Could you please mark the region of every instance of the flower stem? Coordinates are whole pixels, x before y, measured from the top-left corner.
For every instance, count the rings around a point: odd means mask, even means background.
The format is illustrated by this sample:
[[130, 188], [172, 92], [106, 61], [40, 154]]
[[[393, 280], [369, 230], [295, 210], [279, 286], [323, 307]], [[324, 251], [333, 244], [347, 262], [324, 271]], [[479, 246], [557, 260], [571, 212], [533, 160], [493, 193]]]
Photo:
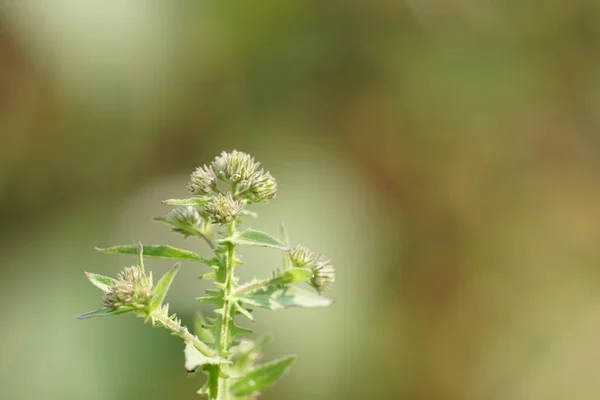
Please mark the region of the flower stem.
[[[223, 303], [220, 328], [219, 341], [219, 356], [225, 359], [228, 357], [231, 345], [232, 334], [231, 329], [233, 322], [233, 304], [231, 298], [233, 292], [234, 286], [235, 252], [235, 245], [232, 243], [226, 243], [227, 249], [225, 260], [226, 275], [223, 290]], [[228, 379], [222, 376], [228, 375], [219, 373], [218, 378], [218, 395], [217, 400], [230, 400]], [[236, 229], [235, 222], [227, 224], [228, 235], [233, 236]], [[218, 369], [222, 370], [225, 366], [221, 365]]]

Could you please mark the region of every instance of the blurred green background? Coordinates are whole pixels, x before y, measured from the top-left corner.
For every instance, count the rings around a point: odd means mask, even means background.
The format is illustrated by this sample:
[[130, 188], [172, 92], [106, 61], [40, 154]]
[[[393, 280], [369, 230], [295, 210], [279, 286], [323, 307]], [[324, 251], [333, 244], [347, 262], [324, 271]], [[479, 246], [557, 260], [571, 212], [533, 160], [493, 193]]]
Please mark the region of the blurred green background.
[[[132, 317], [75, 321], [75, 315], [96, 308], [100, 294], [85, 280], [84, 270], [113, 275], [133, 259], [97, 254], [92, 247], [135, 242], [165, 242], [206, 252], [200, 244], [184, 241], [151, 219], [166, 212], [160, 200], [185, 196], [189, 173], [224, 150], [238, 149], [253, 154], [280, 182], [278, 195], [252, 227], [277, 233], [279, 221], [285, 221], [293, 240], [332, 257], [339, 280], [330, 293], [337, 303], [328, 309], [259, 313], [255, 331], [274, 336], [266, 348], [268, 357], [294, 352], [300, 356], [291, 374], [264, 395], [264, 399], [548, 400], [555, 399], [597, 399], [600, 392], [600, 249], [600, 3], [581, 0], [536, 0], [178, 1], [0, 0], [0, 363], [0, 399], [193, 399], [204, 378], [185, 376], [181, 341]], [[186, 264], [168, 300], [188, 324], [206, 284], [194, 278], [206, 270]], [[267, 273], [279, 260], [277, 253], [261, 250], [245, 252], [244, 278]], [[147, 261], [157, 275], [169, 268], [167, 262]]]

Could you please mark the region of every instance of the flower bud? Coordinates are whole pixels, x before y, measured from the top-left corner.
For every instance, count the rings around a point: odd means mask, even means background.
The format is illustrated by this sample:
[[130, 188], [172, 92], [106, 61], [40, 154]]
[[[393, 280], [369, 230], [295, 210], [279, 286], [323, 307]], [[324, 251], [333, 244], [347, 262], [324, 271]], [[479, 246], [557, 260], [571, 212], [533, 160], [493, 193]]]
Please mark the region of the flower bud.
[[186, 237], [198, 234], [203, 232], [205, 228], [204, 224], [204, 220], [200, 215], [197, 208], [193, 206], [181, 206], [173, 209], [164, 217], [160, 218], [156, 218], [156, 220], [166, 223], [172, 226], [174, 232], [180, 233]]
[[148, 306], [152, 297], [152, 288], [153, 286], [151, 273], [147, 275], [136, 265], [131, 267], [126, 267], [123, 271], [118, 274], [116, 284], [112, 286], [110, 291], [104, 294], [101, 300], [102, 306], [113, 309], [116, 309], [123, 306], [127, 306], [142, 309]]
[[234, 200], [230, 192], [227, 195], [219, 194], [211, 199], [205, 206], [205, 210], [210, 216], [214, 223], [223, 224], [230, 223], [237, 220], [241, 213], [243, 204], [242, 200]]
[[335, 271], [330, 261], [317, 256], [311, 250], [301, 245], [297, 245], [290, 252], [290, 256], [293, 266], [297, 268], [308, 268], [312, 270], [313, 276], [310, 280], [310, 284], [320, 293], [327, 291], [335, 281]]
[[265, 202], [275, 197], [277, 190], [277, 186], [276, 181], [269, 171], [260, 170], [252, 176], [249, 182], [248, 197], [247, 195], [248, 200], [254, 203]]
[[188, 188], [193, 194], [198, 195], [206, 195], [211, 193], [216, 190], [216, 178], [214, 172], [211, 167], [203, 166], [198, 168], [191, 174], [191, 180], [188, 186]]
[[257, 170], [260, 164], [257, 162], [248, 154], [235, 150], [230, 153], [224, 152], [214, 160], [211, 166], [216, 176], [224, 181], [228, 183], [237, 183], [245, 181], [248, 181]]
[[318, 260], [313, 268], [312, 266], [313, 276], [310, 281], [311, 286], [312, 286], [320, 293], [327, 291], [332, 285], [335, 281], [335, 271], [329, 260]]
[[309, 268], [313, 266], [316, 261], [316, 257], [314, 253], [306, 247], [301, 245], [296, 245], [290, 252], [290, 256], [293, 266], [299, 268], [307, 267]]

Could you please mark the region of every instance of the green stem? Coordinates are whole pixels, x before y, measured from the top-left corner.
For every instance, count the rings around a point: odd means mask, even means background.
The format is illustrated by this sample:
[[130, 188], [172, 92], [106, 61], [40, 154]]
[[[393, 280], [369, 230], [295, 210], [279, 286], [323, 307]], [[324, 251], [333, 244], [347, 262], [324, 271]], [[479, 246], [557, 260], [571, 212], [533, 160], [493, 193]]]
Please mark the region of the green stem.
[[185, 341], [190, 342], [204, 355], [208, 357], [215, 357], [217, 356], [216, 352], [207, 345], [198, 339], [196, 336], [191, 334], [187, 328], [188, 327], [183, 326], [176, 321], [166, 316], [159, 311], [155, 311], [149, 316], [155, 321], [159, 322], [163, 326], [168, 329], [174, 334], [180, 337]]
[[244, 294], [254, 291], [267, 286], [276, 282], [277, 278], [272, 279], [266, 279], [249, 284], [241, 286], [232, 292], [232, 297], [237, 298]]
[[[235, 245], [231, 243], [226, 243], [227, 251], [225, 260], [226, 276], [223, 289], [223, 303], [219, 339], [219, 356], [225, 359], [228, 357], [231, 345], [232, 334], [231, 331], [231, 325], [233, 322], [233, 305], [231, 298], [234, 288], [235, 251]], [[224, 377], [228, 374], [219, 373], [218, 380], [218, 395], [217, 400], [230, 400], [228, 380]], [[231, 222], [227, 227], [229, 236], [233, 236], [235, 232], [235, 222]], [[224, 366], [219, 367], [222, 373]]]

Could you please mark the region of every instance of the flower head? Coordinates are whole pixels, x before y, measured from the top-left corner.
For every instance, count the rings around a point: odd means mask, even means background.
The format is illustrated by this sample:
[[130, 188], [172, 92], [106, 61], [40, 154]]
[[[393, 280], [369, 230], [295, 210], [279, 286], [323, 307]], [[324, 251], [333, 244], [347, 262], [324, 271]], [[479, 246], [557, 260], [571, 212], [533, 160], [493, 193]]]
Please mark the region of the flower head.
[[216, 187], [216, 177], [212, 167], [204, 165], [206, 166], [199, 167], [192, 173], [190, 182], [188, 186], [190, 192], [196, 195], [206, 195], [211, 193], [215, 191]]
[[265, 202], [275, 197], [277, 192], [277, 186], [276, 181], [269, 171], [260, 170], [251, 177], [248, 184], [248, 192], [247, 199], [254, 203]]
[[310, 281], [311, 286], [312, 286], [320, 293], [327, 291], [332, 285], [335, 281], [335, 271], [329, 260], [320, 260], [312, 267], [313, 275]]
[[290, 252], [290, 256], [293, 266], [297, 268], [306, 268], [311, 269], [313, 275], [310, 281], [310, 285], [312, 286], [320, 293], [327, 291], [335, 281], [335, 271], [330, 261], [319, 256], [304, 246], [298, 245], [293, 248]]
[[236, 183], [248, 181], [257, 170], [260, 164], [250, 155], [233, 149], [232, 153], [223, 152], [212, 162], [211, 166], [216, 176], [227, 183]]
[[316, 260], [315, 253], [306, 247], [301, 245], [296, 245], [290, 252], [290, 257], [294, 266], [298, 268], [311, 267], [315, 264]]
[[173, 209], [164, 217], [160, 218], [156, 218], [156, 220], [166, 223], [172, 226], [175, 232], [180, 233], [186, 237], [201, 233], [205, 229], [204, 224], [204, 220], [200, 215], [197, 208], [193, 206], [180, 206]]
[[153, 286], [151, 273], [147, 275], [140, 267], [136, 266], [126, 267], [123, 271], [118, 274], [116, 282], [109, 291], [104, 294], [101, 300], [102, 306], [113, 309], [116, 309], [123, 306], [128, 306], [140, 309], [147, 307], [152, 297], [152, 288]]
[[223, 224], [230, 223], [237, 220], [242, 212], [243, 200], [234, 200], [231, 193], [224, 195], [219, 193], [219, 194], [211, 199], [205, 206], [205, 210], [210, 216], [214, 223]]

